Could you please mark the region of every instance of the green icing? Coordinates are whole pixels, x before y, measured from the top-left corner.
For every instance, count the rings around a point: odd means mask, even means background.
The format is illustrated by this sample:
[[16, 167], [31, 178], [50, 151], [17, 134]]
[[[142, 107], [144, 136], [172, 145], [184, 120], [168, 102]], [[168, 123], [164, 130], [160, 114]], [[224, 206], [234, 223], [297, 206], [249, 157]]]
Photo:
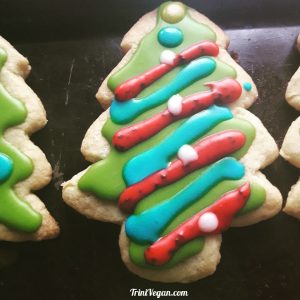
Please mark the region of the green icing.
[[[88, 171], [81, 178], [78, 184], [79, 188], [83, 191], [91, 192], [100, 198], [115, 201], [126, 187], [123, 177], [122, 172], [124, 166], [131, 158], [157, 144], [169, 134], [174, 131], [182, 120], [177, 122], [166, 128], [145, 142], [138, 145], [125, 152], [120, 152], [113, 148], [111, 150], [107, 158], [96, 163], [90, 167]], [[239, 119], [232, 119], [219, 124], [205, 135], [206, 136], [222, 131], [232, 129], [238, 130], [244, 133], [247, 137], [246, 144], [240, 150], [235, 152], [233, 156], [239, 159], [246, 153], [255, 136], [255, 131], [252, 125], [247, 121]], [[163, 188], [162, 191], [168, 191], [168, 195], [173, 194], [174, 190], [178, 187], [180, 182], [184, 182], [182, 186], [189, 184], [190, 180], [197, 178], [202, 170], [198, 170], [180, 180], [174, 184]], [[107, 174], [111, 174], [108, 178]]]
[[[181, 223], [194, 215], [202, 209], [214, 203], [221, 195], [242, 185], [247, 180], [241, 180], [237, 181], [225, 181], [221, 182], [212, 189], [203, 197], [194, 204], [189, 207], [180, 214], [167, 226], [162, 234], [162, 236], [168, 233], [177, 227]], [[197, 238], [179, 249], [170, 261], [162, 267], [153, 267], [146, 263], [144, 257], [144, 250], [150, 245], [140, 245], [130, 241], [130, 249], [129, 251], [132, 261], [138, 265], [149, 268], [169, 268], [188, 257], [196, 254], [200, 252], [204, 244], [204, 238]], [[186, 176], [172, 185], [156, 191], [143, 199], [137, 206], [134, 213], [139, 214], [153, 206], [169, 198], [181, 190], [204, 172], [207, 168], [203, 168]], [[235, 152], [232, 156], [239, 159], [245, 155], [252, 143], [255, 137], [255, 131], [252, 125], [245, 120], [237, 119], [233, 119], [221, 123], [205, 135], [206, 136], [226, 130], [238, 130], [246, 134], [247, 138], [245, 145], [239, 150]], [[239, 215], [245, 214], [256, 209], [262, 205], [265, 199], [265, 190], [259, 185], [255, 183], [251, 183], [251, 194], [244, 208], [239, 213]]]
[[[179, 120], [166, 128], [156, 135], [150, 138], [146, 141], [123, 153], [121, 153], [112, 148], [107, 158], [92, 165], [86, 173], [80, 178], [78, 185], [82, 191], [91, 192], [102, 199], [113, 200], [117, 199], [121, 192], [126, 187], [122, 177], [121, 169], [129, 159], [157, 144], [184, 122], [186, 120]], [[208, 89], [204, 84], [207, 82], [220, 80], [228, 75], [233, 78], [236, 77], [236, 72], [228, 65], [217, 60], [217, 68], [215, 72], [204, 80], [201, 80], [185, 89], [181, 93], [182, 96], [186, 96], [200, 91], [204, 91]], [[110, 143], [115, 132], [122, 128], [122, 126], [116, 124], [109, 118], [106, 122], [102, 130], [103, 135]], [[165, 103], [143, 114], [134, 121], [137, 122], [149, 117], [167, 108]], [[134, 123], [135, 122], [127, 123], [127, 126]], [[105, 174], [110, 174], [110, 176], [105, 176]]]
[[[168, 26], [170, 25], [160, 18], [160, 14], [169, 2], [166, 2], [160, 6], [158, 13], [157, 24], [155, 28], [150, 33], [144, 37], [130, 61], [130, 63], [126, 64], [123, 68], [109, 78], [108, 82], [108, 86], [113, 92], [117, 86], [132, 76], [132, 74], [137, 75], [143, 73], [147, 70], [156, 65], [159, 64], [160, 53], [166, 49], [159, 42], [156, 37], [161, 28]], [[198, 42], [207, 40], [212, 41], [216, 41], [216, 36], [214, 32], [204, 24], [200, 24], [195, 21], [188, 15], [175, 25], [178, 28], [183, 32], [184, 40], [182, 44], [172, 49], [175, 53], [179, 53], [190, 45]], [[178, 71], [174, 71], [166, 74], [160, 82], [159, 86], [161, 86], [169, 81]], [[153, 91], [156, 90], [157, 84], [153, 84], [147, 90], [147, 92], [144, 91], [141, 95], [149, 94]]]
[[1, 47], [0, 49], [0, 70], [1, 70], [5, 62], [6, 62], [7, 56], [3, 49]]
[[[89, 192], [102, 199], [116, 201], [121, 193], [126, 187], [122, 174], [123, 167], [131, 158], [157, 144], [179, 127], [186, 120], [179, 120], [152, 137], [125, 152], [119, 152], [112, 147], [108, 157], [92, 165], [89, 169], [81, 178], [78, 185], [82, 191]], [[132, 77], [142, 73], [159, 63], [159, 55], [165, 48], [157, 41], [156, 37], [160, 29], [169, 25], [159, 16], [170, 2], [162, 4], [158, 12], [157, 25], [140, 43], [131, 60], [120, 70], [109, 78], [108, 83], [109, 88], [114, 91], [117, 86]], [[169, 262], [161, 267], [154, 267], [147, 264], [144, 258], [144, 251], [150, 245], [140, 245], [130, 241], [129, 254], [133, 263], [146, 268], [163, 269], [172, 267], [179, 262], [200, 252], [204, 245], [204, 238], [199, 237], [182, 246], [173, 256]], [[161, 234], [164, 235], [171, 231], [184, 221], [202, 209], [208, 206], [218, 199], [221, 195], [240, 186], [245, 180], [221, 182], [195, 203], [177, 215]], [[174, 25], [184, 33], [184, 40], [179, 46], [172, 49], [176, 54], [194, 43], [206, 40], [215, 41], [216, 37], [215, 33], [205, 25], [197, 23], [187, 14], [183, 19]], [[157, 190], [143, 199], [137, 206], [134, 213], [139, 214], [145, 210], [171, 197], [204, 172], [206, 168], [202, 168], [186, 176], [173, 184]], [[218, 125], [202, 137], [226, 130], [238, 130], [244, 133], [247, 137], [245, 145], [239, 150], [231, 155], [238, 159], [243, 157], [251, 145], [255, 137], [255, 128], [248, 122], [242, 119], [234, 118]], [[211, 81], [217, 81], [226, 78], [236, 78], [236, 72], [232, 67], [216, 58], [217, 65], [215, 72], [204, 79], [198, 81], [181, 91], [180, 95], [184, 97], [194, 93], [209, 90], [204, 84]], [[251, 182], [251, 194], [244, 208], [240, 211], [239, 215], [245, 214], [256, 209], [262, 205], [265, 199], [265, 190], [259, 185]], [[179, 66], [153, 83], [139, 94], [139, 98], [146, 97], [172, 80], [175, 75], [185, 66]], [[110, 143], [115, 132], [124, 126], [115, 124], [109, 117], [102, 130], [102, 134]], [[134, 120], [125, 126], [129, 126], [156, 114], [167, 108], [165, 103], [142, 114]]]
[[[194, 215], [206, 207], [212, 204], [225, 193], [237, 188], [247, 181], [245, 180], [240, 180], [236, 181], [225, 181], [221, 182], [212, 189], [203, 197], [194, 204], [189, 207], [180, 214], [167, 226], [162, 234], [162, 236], [166, 235], [186, 220]], [[134, 263], [145, 268], [158, 269], [162, 269], [169, 268], [184, 260], [192, 255], [195, 255], [201, 251], [204, 245], [204, 238], [200, 237], [186, 244], [178, 250], [168, 263], [161, 267], [150, 266], [144, 259], [144, 251], [151, 245], [140, 245], [130, 241], [129, 253], [131, 258]], [[251, 183], [251, 194], [245, 206], [239, 213], [240, 215], [245, 214], [261, 206], [265, 199], [265, 190], [259, 185], [255, 183]], [[138, 214], [147, 209], [167, 199], [159, 195], [159, 191], [157, 191], [140, 203], [135, 210], [135, 214]], [[182, 188], [178, 188], [179, 191]]]
[[182, 246], [179, 250], [175, 252], [171, 260], [163, 266], [159, 267], [152, 266], [148, 264], [145, 260], [144, 256], [144, 252], [150, 245], [140, 245], [130, 241], [129, 254], [132, 262], [137, 265], [144, 268], [153, 269], [167, 269], [172, 267], [178, 263], [186, 259], [199, 253], [203, 249], [204, 243], [204, 238], [197, 238]]
[[[181, 91], [180, 94], [183, 97], [196, 93], [206, 91], [210, 89], [204, 83], [215, 81], [223, 80], [225, 77], [236, 78], [236, 73], [234, 69], [227, 64], [215, 58], [216, 62], [216, 70], [212, 74], [208, 76], [204, 79], [198, 81]], [[124, 127], [124, 126], [116, 124], [112, 122], [111, 118], [109, 118], [102, 129], [102, 135], [106, 138], [110, 143], [114, 134], [114, 133]], [[142, 114], [138, 117], [132, 122], [127, 123], [126, 126], [129, 126], [133, 124], [146, 119], [160, 112], [167, 108], [166, 103], [158, 106]], [[178, 123], [176, 127], [180, 124]]]
[[[136, 207], [135, 214], [139, 214], [145, 210], [167, 199], [171, 196], [177, 193], [190, 183], [200, 176], [208, 167], [204, 167], [191, 173], [179, 180], [174, 184], [157, 190], [153, 193], [144, 198]], [[239, 159], [246, 153], [250, 146], [255, 136], [255, 132], [251, 124], [243, 120], [233, 119], [234, 120], [229, 120], [220, 124], [207, 134], [208, 135], [226, 130], [238, 130], [248, 135], [248, 138], [244, 147], [232, 154], [232, 156]]]
[[[26, 118], [27, 114], [26, 108], [21, 102], [10, 96], [1, 83], [0, 84], [0, 152], [8, 156], [13, 162], [14, 167], [12, 172], [8, 179], [0, 184], [0, 222], [11, 228], [26, 232], [35, 232], [40, 226], [42, 221], [42, 217], [39, 213], [35, 212], [29, 204], [19, 198], [13, 190], [15, 184], [29, 177], [33, 170], [33, 166], [31, 160], [17, 149], [5, 141], [3, 135], [6, 129], [10, 127], [15, 126], [24, 122]], [[7, 56], [3, 49], [0, 48], [0, 70], [5, 63]]]

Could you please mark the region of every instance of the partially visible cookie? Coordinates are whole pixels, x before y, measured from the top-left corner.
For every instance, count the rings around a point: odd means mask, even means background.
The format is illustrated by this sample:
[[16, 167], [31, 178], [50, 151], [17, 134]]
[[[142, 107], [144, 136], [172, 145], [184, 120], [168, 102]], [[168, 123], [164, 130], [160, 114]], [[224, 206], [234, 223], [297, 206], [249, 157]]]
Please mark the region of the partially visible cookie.
[[[284, 159], [288, 161], [293, 165], [300, 168], [300, 117], [298, 117], [291, 125], [288, 130], [284, 139], [282, 146], [280, 150], [280, 154]], [[293, 76], [288, 84], [286, 92], [286, 99], [288, 103], [296, 109], [300, 111], [300, 66]], [[300, 178], [297, 183], [292, 187], [288, 195], [287, 201], [284, 210], [286, 213], [300, 219]], [[300, 34], [297, 39], [297, 47], [300, 52]]]
[[52, 175], [52, 171], [51, 167], [42, 151], [30, 141], [29, 136], [46, 125], [47, 121], [45, 111], [41, 102], [37, 96], [29, 87], [24, 80], [29, 73], [31, 68], [27, 59], [20, 54], [5, 39], [0, 36], [0, 150], [0, 240], [13, 241], [38, 240], [54, 238], [59, 232], [59, 227], [42, 202], [32, 191], [40, 189], [49, 183]]
[[146, 279], [165, 282], [191, 282], [210, 275], [215, 271], [220, 258], [221, 233], [231, 226], [246, 226], [269, 218], [280, 212], [282, 199], [280, 193], [259, 170], [270, 164], [278, 155], [277, 145], [260, 120], [247, 110], [257, 98], [257, 90], [251, 78], [230, 56], [226, 50], [228, 39], [222, 30], [201, 14], [179, 2], [165, 2], [158, 9], [145, 15], [131, 28], [122, 41], [121, 46], [126, 54], [120, 63], [103, 82], [97, 94], [97, 98], [104, 108], [111, 106], [91, 125], [82, 143], [81, 150], [86, 159], [95, 163], [63, 184], [63, 198], [66, 203], [89, 218], [122, 224], [119, 242], [122, 258], [129, 270]]
[[298, 36], [296, 45], [299, 52], [300, 52], [300, 33]]
[[[289, 83], [288, 84], [286, 92], [286, 99], [289, 104], [295, 108], [295, 109], [300, 110], [300, 66], [298, 69], [292, 77]], [[300, 52], [300, 34], [297, 39], [297, 47]]]

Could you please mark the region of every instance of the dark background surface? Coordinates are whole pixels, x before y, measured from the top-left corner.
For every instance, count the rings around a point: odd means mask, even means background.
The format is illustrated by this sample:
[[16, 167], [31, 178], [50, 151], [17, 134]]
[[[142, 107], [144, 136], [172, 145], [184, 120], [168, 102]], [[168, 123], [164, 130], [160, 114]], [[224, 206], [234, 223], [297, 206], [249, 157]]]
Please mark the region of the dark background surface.
[[[127, 271], [121, 260], [118, 245], [119, 226], [88, 220], [65, 205], [61, 198], [60, 184], [87, 166], [79, 151], [81, 142], [88, 127], [98, 116], [101, 110], [94, 96], [102, 80], [120, 60], [122, 56], [119, 45], [122, 36], [143, 14], [159, 5], [163, 1], [120, 0], [100, 1], [0, 0], [0, 33], [30, 60], [33, 70], [27, 82], [43, 101], [48, 114], [49, 123], [46, 128], [34, 135], [32, 139], [43, 149], [54, 169], [53, 183], [38, 193], [62, 228], [61, 236], [55, 240], [36, 243], [0, 243], [0, 262], [5, 261], [8, 265], [0, 269], [0, 299], [59, 299], [89, 300], [100, 299], [130, 299], [130, 288], [153, 288], [157, 290], [188, 290], [190, 299], [215, 300], [300, 299], [300, 221], [281, 213], [271, 220], [245, 228], [231, 229], [223, 235], [221, 263], [213, 276], [188, 285], [155, 283], [141, 279]], [[297, 112], [286, 104], [284, 95], [287, 83], [300, 63], [299, 56], [295, 48], [295, 39], [300, 29], [300, 0], [272, 1], [263, 0], [251, 1], [192, 0], [185, 3], [201, 11], [226, 30], [231, 39], [230, 50], [239, 54], [240, 63], [256, 82], [261, 97], [251, 109], [263, 122], [280, 146], [289, 125], [298, 116]], [[280, 158], [264, 171], [272, 183], [278, 186], [285, 199], [291, 185], [297, 181], [300, 171]]]

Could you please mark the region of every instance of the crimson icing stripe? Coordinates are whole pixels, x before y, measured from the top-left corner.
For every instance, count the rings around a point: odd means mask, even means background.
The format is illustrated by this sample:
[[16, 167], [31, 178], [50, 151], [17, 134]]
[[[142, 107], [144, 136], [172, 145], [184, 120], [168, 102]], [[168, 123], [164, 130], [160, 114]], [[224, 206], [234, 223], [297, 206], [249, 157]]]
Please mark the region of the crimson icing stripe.
[[245, 184], [238, 188], [225, 194], [215, 203], [201, 211], [179, 226], [176, 229], [160, 239], [145, 250], [145, 259], [150, 264], [158, 266], [165, 264], [169, 261], [176, 250], [183, 245], [199, 236], [205, 236], [209, 234], [218, 234], [227, 229], [231, 225], [233, 217], [245, 204], [251, 193], [249, 182]]

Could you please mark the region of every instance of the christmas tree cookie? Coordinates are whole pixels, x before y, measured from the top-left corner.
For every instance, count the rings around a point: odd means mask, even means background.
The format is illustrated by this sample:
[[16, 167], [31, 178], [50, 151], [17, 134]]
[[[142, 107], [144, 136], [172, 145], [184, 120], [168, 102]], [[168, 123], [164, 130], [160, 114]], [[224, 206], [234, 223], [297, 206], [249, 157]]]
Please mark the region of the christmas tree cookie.
[[[300, 117], [298, 117], [291, 125], [288, 130], [283, 142], [282, 147], [280, 151], [281, 156], [295, 166], [300, 168], [300, 147], [299, 149], [300, 141]], [[299, 67], [289, 82], [286, 92], [286, 99], [289, 104], [299, 111], [300, 111], [300, 69]], [[289, 192], [285, 208], [284, 209], [285, 212], [300, 219], [300, 178], [297, 183], [292, 187], [290, 192]], [[300, 52], [300, 34], [297, 40], [297, 47]]]
[[36, 240], [47, 239], [55, 237], [59, 232], [59, 228], [55, 221], [51, 216], [39, 198], [30, 192], [41, 188], [50, 182], [52, 172], [51, 167], [42, 151], [30, 141], [29, 136], [36, 131], [43, 127], [47, 122], [45, 112], [41, 102], [34, 92], [27, 86], [24, 80], [30, 71], [29, 61], [20, 54], [4, 39], [0, 35], [0, 141], [0, 240], [13, 241]]
[[231, 226], [243, 226], [252, 224], [271, 217], [280, 210], [282, 200], [279, 192], [259, 170], [272, 162], [279, 155], [276, 144], [259, 119], [246, 110], [256, 99], [257, 91], [252, 79], [230, 56], [226, 50], [229, 41], [222, 30], [201, 14], [179, 2], [167, 2], [140, 19], [125, 36], [121, 45], [126, 54], [120, 63], [102, 84], [97, 94], [98, 101], [105, 107], [111, 106], [91, 126], [82, 142], [82, 153], [93, 165], [63, 184], [63, 197], [66, 203], [89, 218], [122, 224], [119, 242], [123, 261], [132, 272], [150, 280], [169, 282], [190, 282], [213, 274], [220, 259], [221, 233]]

